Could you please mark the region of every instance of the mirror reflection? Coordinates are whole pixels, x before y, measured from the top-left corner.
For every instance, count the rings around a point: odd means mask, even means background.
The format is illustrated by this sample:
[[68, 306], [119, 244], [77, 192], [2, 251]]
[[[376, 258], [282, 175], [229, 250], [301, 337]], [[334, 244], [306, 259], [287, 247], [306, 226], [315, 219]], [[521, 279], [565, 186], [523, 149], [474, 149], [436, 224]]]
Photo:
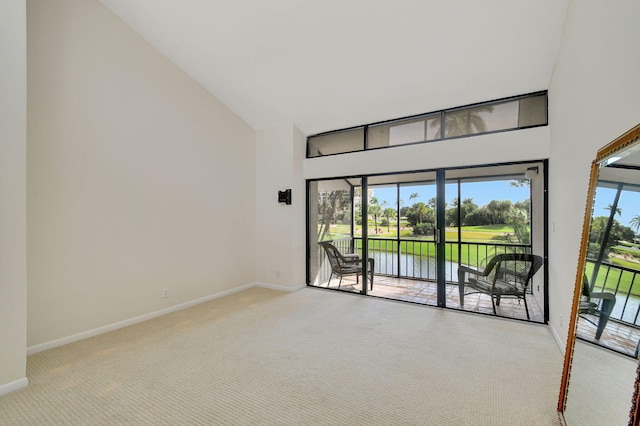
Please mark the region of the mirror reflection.
[[567, 425], [638, 424], [634, 416], [630, 417], [635, 387], [640, 334], [640, 125], [599, 151], [593, 166], [580, 257], [580, 267], [577, 274], [573, 311], [575, 315], [570, 330], [559, 406]]
[[566, 409], [564, 415], [567, 425], [624, 425], [628, 424], [635, 375], [636, 363], [632, 358], [608, 351], [582, 341], [578, 340], [575, 345], [571, 379]]
[[588, 244], [582, 284], [582, 293], [579, 305], [576, 334], [578, 338], [635, 358], [637, 354], [640, 335], [640, 249], [640, 155], [635, 152], [622, 158], [624, 152], [604, 160], [599, 171], [592, 211]]

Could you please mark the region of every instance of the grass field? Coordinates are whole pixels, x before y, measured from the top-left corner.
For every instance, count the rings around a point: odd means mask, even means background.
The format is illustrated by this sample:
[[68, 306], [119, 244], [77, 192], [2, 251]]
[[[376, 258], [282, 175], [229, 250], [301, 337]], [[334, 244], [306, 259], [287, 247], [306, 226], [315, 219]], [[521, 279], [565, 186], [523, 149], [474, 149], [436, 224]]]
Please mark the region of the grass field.
[[[490, 225], [486, 226], [465, 226], [460, 230], [463, 243], [495, 243], [516, 242], [512, 228], [507, 225]], [[412, 235], [412, 229], [401, 229], [400, 251], [406, 254], [419, 255], [425, 257], [435, 257], [436, 249], [432, 236], [420, 236]], [[470, 249], [469, 245], [461, 244], [461, 253], [447, 245], [445, 256], [446, 261], [457, 262], [460, 254], [462, 263], [472, 265], [482, 265], [486, 263], [487, 259], [496, 254], [494, 247], [489, 247], [485, 250]], [[397, 226], [393, 221], [388, 232], [386, 227], [378, 226], [379, 234], [373, 231], [374, 225], [370, 224], [371, 228], [369, 235], [370, 239], [369, 246], [370, 250], [380, 249], [380, 243], [375, 239], [392, 239], [397, 240]], [[339, 224], [330, 226], [330, 235], [326, 235], [325, 239], [329, 240], [345, 238], [350, 238], [350, 225]], [[445, 232], [447, 242], [458, 243], [458, 227], [448, 227]], [[361, 226], [355, 228], [355, 237], [361, 237]], [[362, 243], [360, 239], [357, 243], [357, 249], [362, 250]], [[394, 242], [394, 251], [398, 250]], [[385, 250], [391, 250], [390, 245]], [[401, 241], [404, 239], [409, 241]]]
[[[613, 268], [606, 276], [607, 267], [602, 267], [599, 271], [595, 286], [598, 291], [602, 290], [621, 293], [630, 293], [640, 297], [640, 276], [633, 282], [634, 273]], [[502, 243], [511, 238], [511, 242], [515, 242], [513, 229], [507, 225], [493, 225], [489, 226], [465, 226], [461, 228], [462, 243]], [[425, 257], [435, 257], [435, 245], [432, 237], [418, 236], [412, 235], [411, 229], [401, 229], [401, 235], [400, 248], [402, 253], [418, 255]], [[487, 252], [469, 249], [470, 245], [462, 244], [461, 249], [462, 263], [473, 265], [484, 265], [487, 259], [496, 254], [491, 246]], [[380, 234], [370, 233], [370, 249], [374, 250], [380, 247], [375, 239], [397, 239], [397, 229], [393, 221], [390, 227], [391, 231], [387, 233], [387, 227], [379, 226]], [[631, 260], [613, 256], [608, 259], [609, 263], [626, 268], [640, 271], [640, 262], [635, 262]], [[350, 238], [350, 225], [332, 225], [330, 239]], [[458, 241], [458, 228], [452, 227], [446, 229], [446, 241], [454, 243]], [[445, 255], [446, 261], [457, 262], [459, 254], [456, 249], [450, 250], [448, 245]], [[639, 251], [618, 246], [615, 250], [620, 253], [637, 255]], [[588, 277], [591, 277], [594, 268], [593, 263], [588, 263], [585, 269]], [[361, 227], [356, 227], [356, 237], [361, 236]], [[358, 241], [358, 250], [362, 248], [361, 241]], [[394, 241], [394, 251], [397, 251], [397, 246]]]
[[[633, 282], [635, 274], [631, 272], [613, 268], [611, 268], [607, 276], [607, 267], [602, 265], [599, 269], [598, 274], [594, 288], [598, 291], [602, 291], [603, 287], [605, 291], [624, 293], [629, 293], [636, 296], [640, 296], [640, 278], [638, 278]], [[588, 262], [585, 267], [585, 272], [589, 280], [592, 275], [594, 267], [594, 263]], [[623, 266], [632, 269], [637, 269], [639, 265], [635, 262], [633, 266], [620, 264], [617, 266]], [[615, 259], [610, 263], [617, 264], [624, 261], [619, 259]]]
[[[472, 242], [491, 243], [503, 241], [516, 242], [513, 228], [507, 225], [490, 225], [486, 226], [463, 226], [461, 230], [462, 242]], [[397, 226], [393, 221], [390, 227], [382, 226], [378, 226], [379, 233], [375, 233], [374, 225], [370, 223], [369, 234], [369, 238], [397, 238]], [[330, 226], [330, 233], [325, 238], [329, 240], [350, 237], [350, 225], [340, 224]], [[401, 228], [401, 238], [420, 240], [433, 240], [432, 236], [424, 236], [412, 235], [412, 230], [407, 227], [407, 229]], [[447, 241], [458, 241], [458, 227], [448, 227], [445, 232]], [[362, 226], [356, 226], [354, 233], [357, 236], [362, 236]]]

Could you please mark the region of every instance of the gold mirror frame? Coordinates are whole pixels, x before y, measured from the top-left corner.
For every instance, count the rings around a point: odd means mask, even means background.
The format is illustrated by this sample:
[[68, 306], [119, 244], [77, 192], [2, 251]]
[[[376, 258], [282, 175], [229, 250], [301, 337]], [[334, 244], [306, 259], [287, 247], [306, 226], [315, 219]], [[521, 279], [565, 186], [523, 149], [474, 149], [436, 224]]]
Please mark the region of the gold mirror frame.
[[[598, 179], [598, 172], [601, 164], [604, 160], [625, 149], [631, 145], [640, 141], [640, 124], [639, 124], [599, 150], [591, 166], [588, 191], [581, 238], [572, 305], [563, 369], [557, 409], [560, 414], [565, 412], [569, 381], [575, 346], [578, 308], [582, 291], [582, 278], [583, 270], [586, 260], [591, 220], [595, 191]], [[630, 406], [629, 425], [640, 426], [640, 395], [638, 391], [640, 386], [640, 363], [636, 372], [633, 397]]]

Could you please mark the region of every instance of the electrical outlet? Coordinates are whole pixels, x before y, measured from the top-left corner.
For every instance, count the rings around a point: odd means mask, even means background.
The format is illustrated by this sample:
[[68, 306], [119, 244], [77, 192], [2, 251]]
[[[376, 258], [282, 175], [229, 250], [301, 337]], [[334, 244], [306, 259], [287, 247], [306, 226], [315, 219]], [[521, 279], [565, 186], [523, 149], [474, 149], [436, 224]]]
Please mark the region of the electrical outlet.
[[280, 272], [278, 269], [276, 272], [276, 277], [279, 278], [280, 276]]
[[165, 298], [169, 297], [168, 296], [168, 288], [164, 288], [166, 289], [163, 289], [162, 293], [162, 297]]

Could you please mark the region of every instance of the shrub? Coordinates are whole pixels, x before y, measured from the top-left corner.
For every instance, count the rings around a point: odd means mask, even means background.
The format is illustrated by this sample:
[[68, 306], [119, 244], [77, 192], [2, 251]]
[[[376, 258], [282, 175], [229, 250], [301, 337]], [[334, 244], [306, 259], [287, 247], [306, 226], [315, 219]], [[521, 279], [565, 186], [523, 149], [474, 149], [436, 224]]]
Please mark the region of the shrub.
[[589, 258], [596, 259], [599, 253], [600, 249], [600, 244], [591, 242], [588, 245], [587, 257]]
[[434, 228], [432, 224], [426, 223], [421, 223], [414, 226], [413, 227], [413, 234], [416, 235], [429, 235], [433, 234], [433, 232]]

